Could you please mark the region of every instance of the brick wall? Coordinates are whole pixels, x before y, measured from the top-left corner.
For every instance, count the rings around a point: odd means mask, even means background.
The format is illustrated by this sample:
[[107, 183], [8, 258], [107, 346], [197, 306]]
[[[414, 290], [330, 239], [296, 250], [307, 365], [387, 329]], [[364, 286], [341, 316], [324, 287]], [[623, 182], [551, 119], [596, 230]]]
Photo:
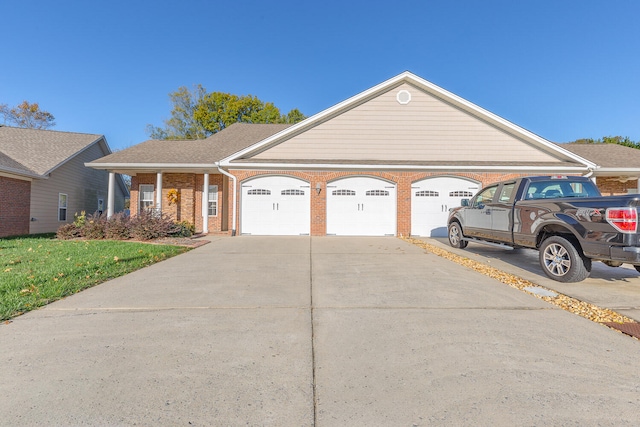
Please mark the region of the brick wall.
[[[297, 177], [310, 183], [311, 193], [311, 236], [322, 236], [326, 234], [326, 189], [327, 183], [342, 177], [355, 176], [368, 176], [382, 178], [397, 185], [397, 234], [402, 235], [409, 235], [411, 231], [411, 185], [415, 182], [429, 177], [446, 176], [453, 176], [465, 178], [478, 182], [482, 186], [495, 182], [519, 177], [525, 175], [514, 173], [437, 173], [415, 172], [359, 172], [337, 171], [251, 171], [235, 170], [230, 172], [237, 177], [237, 216], [236, 231], [241, 229], [240, 214], [241, 183], [256, 176], [281, 175]], [[197, 231], [202, 231], [202, 198], [203, 174], [181, 174], [163, 173], [163, 213], [179, 221], [185, 220], [194, 223]], [[218, 215], [208, 218], [210, 233], [230, 233], [233, 221], [232, 196], [232, 181], [219, 174], [210, 174], [210, 185], [218, 185]], [[131, 200], [131, 215], [138, 213], [138, 189], [140, 184], [156, 184], [156, 174], [139, 174], [132, 177]], [[180, 203], [168, 205], [167, 196], [170, 189], [177, 189], [180, 195]], [[321, 190], [319, 194], [315, 190], [319, 183]], [[630, 182], [633, 187], [638, 182]]]
[[637, 191], [638, 185], [638, 179], [633, 179], [624, 183], [619, 181], [616, 177], [596, 177], [596, 184], [603, 195], [615, 195], [628, 194], [627, 190], [631, 189]]
[[[203, 228], [202, 215], [202, 191], [204, 179], [204, 175], [200, 174], [180, 173], [163, 173], [162, 182], [162, 213], [178, 221], [187, 221], [195, 225], [196, 231], [200, 232]], [[227, 231], [223, 228], [222, 207], [225, 202], [224, 197], [227, 193], [223, 187], [223, 176], [218, 174], [209, 174], [209, 185], [218, 185], [218, 215], [208, 217], [209, 232], [218, 232]], [[149, 174], [138, 174], [132, 177], [130, 212], [132, 216], [138, 214], [139, 206], [139, 184], [154, 184], [154, 202], [155, 199], [156, 174]], [[170, 205], [167, 198], [170, 190], [176, 189], [179, 195], [179, 202]]]
[[30, 212], [31, 182], [0, 176], [0, 237], [29, 234]]
[[[326, 236], [326, 187], [327, 183], [339, 178], [350, 176], [368, 176], [381, 178], [397, 184], [397, 235], [409, 235], [411, 230], [411, 184], [428, 177], [445, 176], [455, 176], [467, 178], [479, 182], [481, 186], [499, 181], [519, 177], [523, 174], [505, 173], [457, 173], [453, 174], [412, 172], [368, 172], [328, 171], [309, 172], [295, 171], [250, 171], [234, 170], [230, 172], [238, 178], [237, 199], [237, 205], [238, 219], [237, 230], [241, 230], [240, 217], [240, 205], [241, 183], [246, 180], [261, 175], [284, 175], [296, 177], [309, 182], [311, 189], [315, 190], [317, 184], [320, 184], [321, 192], [311, 191], [311, 236]], [[229, 220], [231, 220], [231, 209], [229, 209]]]

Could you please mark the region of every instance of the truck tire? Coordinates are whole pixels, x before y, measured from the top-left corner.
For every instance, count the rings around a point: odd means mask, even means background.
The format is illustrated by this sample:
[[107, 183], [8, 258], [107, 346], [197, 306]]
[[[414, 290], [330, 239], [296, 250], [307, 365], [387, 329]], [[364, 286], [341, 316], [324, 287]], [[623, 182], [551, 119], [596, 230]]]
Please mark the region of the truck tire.
[[539, 259], [540, 265], [547, 276], [557, 281], [564, 282], [578, 282], [584, 280], [589, 276], [591, 269], [591, 260], [583, 255], [572, 242], [565, 238], [560, 236], [551, 236], [543, 241], [539, 250]]
[[462, 230], [458, 222], [452, 222], [448, 228], [448, 237], [450, 245], [455, 248], [464, 249], [468, 245], [468, 241], [463, 240], [463, 235]]

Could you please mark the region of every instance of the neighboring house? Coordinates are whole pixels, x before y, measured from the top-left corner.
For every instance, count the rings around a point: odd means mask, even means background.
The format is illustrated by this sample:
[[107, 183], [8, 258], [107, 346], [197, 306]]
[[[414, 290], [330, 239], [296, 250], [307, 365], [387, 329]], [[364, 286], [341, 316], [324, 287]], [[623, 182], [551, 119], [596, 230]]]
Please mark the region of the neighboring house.
[[[202, 141], [148, 141], [89, 163], [92, 168], [132, 175], [131, 212], [154, 208], [177, 219], [193, 222], [198, 230], [209, 232], [273, 235], [409, 235], [436, 236], [446, 234], [446, 220], [449, 208], [459, 205], [461, 199], [472, 196], [480, 187], [489, 183], [526, 174], [591, 174], [598, 168], [596, 163], [530, 132], [415, 75], [405, 72], [294, 125], [235, 124]], [[181, 196], [176, 203], [168, 203], [169, 192]]]
[[640, 174], [640, 150], [635, 148], [614, 144], [590, 144], [566, 143], [560, 145], [564, 148], [582, 157], [589, 159], [598, 165], [593, 175], [600, 190], [605, 195], [632, 194], [638, 193]]
[[[104, 136], [99, 135], [28, 129], [0, 126], [0, 237], [15, 235], [54, 232], [62, 225], [73, 221], [75, 213], [86, 211], [89, 215], [99, 210], [107, 211], [109, 173], [85, 167], [85, 163], [102, 157], [111, 153]], [[113, 204], [116, 211], [124, 210], [124, 200], [128, 195], [128, 191], [121, 177], [117, 177], [113, 192]]]

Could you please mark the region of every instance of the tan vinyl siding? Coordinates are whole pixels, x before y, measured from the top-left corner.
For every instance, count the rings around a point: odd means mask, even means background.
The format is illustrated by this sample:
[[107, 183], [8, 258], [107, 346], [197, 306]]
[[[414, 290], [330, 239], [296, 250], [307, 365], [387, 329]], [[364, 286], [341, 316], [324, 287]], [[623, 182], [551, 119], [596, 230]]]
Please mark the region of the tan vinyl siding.
[[[98, 209], [98, 199], [104, 199], [104, 212], [107, 208], [108, 172], [85, 167], [84, 163], [97, 159], [105, 155], [99, 144], [95, 144], [90, 147], [63, 165], [53, 171], [48, 180], [34, 180], [32, 184], [31, 197], [31, 216], [37, 220], [30, 223], [30, 233], [55, 232], [64, 222], [58, 221], [58, 197], [59, 193], [67, 194], [67, 222], [73, 222], [74, 214], [84, 211], [88, 214], [92, 214]], [[118, 184], [116, 184], [116, 212], [122, 211], [124, 196]]]
[[[505, 161], [554, 162], [558, 159], [523, 141], [409, 84], [403, 84], [317, 126], [254, 156], [257, 159], [297, 159], [423, 161], [458, 161], [462, 159], [478, 161]], [[400, 90], [408, 90], [413, 98], [407, 105], [400, 105], [395, 97]]]

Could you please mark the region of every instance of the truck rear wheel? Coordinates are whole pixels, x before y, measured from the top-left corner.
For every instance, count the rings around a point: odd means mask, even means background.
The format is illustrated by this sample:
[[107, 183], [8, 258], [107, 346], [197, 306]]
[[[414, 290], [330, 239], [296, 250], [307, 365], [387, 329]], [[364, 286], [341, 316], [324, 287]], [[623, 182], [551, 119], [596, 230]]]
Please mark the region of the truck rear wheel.
[[578, 282], [587, 278], [591, 270], [591, 260], [583, 255], [572, 242], [565, 238], [560, 236], [552, 236], [544, 240], [539, 250], [539, 261], [543, 270], [548, 277], [561, 282]]
[[464, 249], [468, 245], [468, 241], [463, 240], [463, 235], [462, 230], [458, 222], [452, 222], [448, 228], [448, 234], [449, 242], [452, 247], [457, 248]]

